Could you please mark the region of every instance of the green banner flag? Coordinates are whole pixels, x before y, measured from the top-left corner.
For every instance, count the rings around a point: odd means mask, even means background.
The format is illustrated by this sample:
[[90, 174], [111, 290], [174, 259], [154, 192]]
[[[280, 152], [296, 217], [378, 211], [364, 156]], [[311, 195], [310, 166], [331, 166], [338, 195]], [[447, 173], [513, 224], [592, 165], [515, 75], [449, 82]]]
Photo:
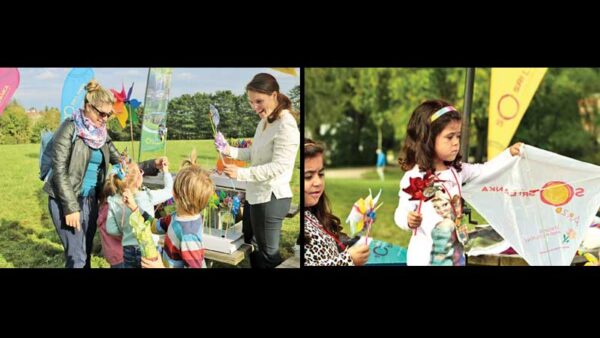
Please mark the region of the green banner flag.
[[166, 150], [167, 133], [166, 122], [168, 104], [172, 72], [172, 68], [150, 68], [148, 77], [143, 115], [140, 148], [138, 161], [156, 157], [164, 154]]

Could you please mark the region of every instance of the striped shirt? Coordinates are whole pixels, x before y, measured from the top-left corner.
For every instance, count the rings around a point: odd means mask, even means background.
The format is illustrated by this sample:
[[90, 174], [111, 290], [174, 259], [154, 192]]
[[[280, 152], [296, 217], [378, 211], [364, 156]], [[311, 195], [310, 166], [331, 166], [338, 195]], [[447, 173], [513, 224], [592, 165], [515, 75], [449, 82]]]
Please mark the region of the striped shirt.
[[200, 268], [205, 267], [204, 260], [204, 250], [202, 242], [202, 234], [203, 222], [200, 214], [192, 216], [179, 217], [174, 213], [159, 219], [155, 219], [146, 213], [144, 213], [144, 219], [151, 222], [151, 231], [156, 234], [166, 234], [162, 254], [163, 263], [167, 267], [180, 268], [184, 267], [195, 268]]

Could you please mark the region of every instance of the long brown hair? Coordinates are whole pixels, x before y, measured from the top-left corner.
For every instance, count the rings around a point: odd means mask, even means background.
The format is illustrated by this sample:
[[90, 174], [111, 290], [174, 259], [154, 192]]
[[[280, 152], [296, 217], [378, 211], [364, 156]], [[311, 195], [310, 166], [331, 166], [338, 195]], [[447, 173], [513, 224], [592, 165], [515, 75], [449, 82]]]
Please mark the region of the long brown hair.
[[[341, 221], [338, 217], [332, 214], [329, 200], [324, 190], [317, 204], [307, 209], [318, 218], [317, 219], [326, 230], [339, 237], [343, 228], [340, 225]], [[323, 145], [315, 142], [310, 139], [306, 138], [304, 144], [304, 160], [310, 159], [320, 155], [324, 156], [325, 149]]]
[[110, 177], [109, 175], [109, 179], [105, 181], [103, 188], [100, 192], [99, 196], [98, 197], [98, 201], [99, 205], [101, 205], [107, 202], [108, 197], [115, 195], [117, 193], [116, 188], [112, 180], [112, 176], [115, 176], [112, 173]]
[[279, 91], [279, 85], [275, 78], [271, 75], [266, 73], [259, 73], [247, 84], [246, 91], [251, 91], [268, 95], [272, 95], [273, 92], [277, 92], [277, 99], [278, 105], [267, 119], [270, 124], [276, 121], [283, 110], [289, 110], [292, 115], [297, 119], [297, 113], [292, 110], [292, 103], [290, 99]]
[[[461, 116], [459, 112], [454, 110], [448, 112], [431, 122], [431, 116], [440, 109], [451, 105], [447, 102], [442, 100], [429, 100], [422, 103], [416, 108], [412, 114], [408, 124], [406, 136], [402, 150], [398, 161], [404, 171], [410, 170], [417, 164], [420, 171], [429, 171], [434, 172], [435, 142], [436, 138], [451, 121], [461, 121]], [[457, 171], [461, 172], [461, 161], [462, 157], [460, 152], [452, 162], [444, 161], [446, 165], [454, 167]]]

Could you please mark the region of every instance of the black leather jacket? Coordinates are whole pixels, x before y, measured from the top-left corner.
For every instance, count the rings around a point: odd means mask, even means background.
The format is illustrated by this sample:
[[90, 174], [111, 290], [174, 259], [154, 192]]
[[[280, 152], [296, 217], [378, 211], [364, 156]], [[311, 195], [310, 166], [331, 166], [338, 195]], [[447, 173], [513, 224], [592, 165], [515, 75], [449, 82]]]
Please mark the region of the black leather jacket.
[[[54, 137], [53, 146], [52, 169], [44, 185], [44, 191], [48, 193], [51, 197], [57, 199], [61, 204], [64, 215], [80, 211], [78, 199], [81, 193], [82, 183], [91, 157], [92, 149], [84, 143], [82, 139], [78, 137], [72, 142], [76, 128], [73, 120], [70, 118], [63, 122], [56, 132]], [[112, 165], [118, 163], [120, 155], [109, 136], [105, 144], [99, 149], [102, 151], [104, 162], [99, 173], [96, 191], [100, 192], [108, 175], [109, 161]], [[155, 165], [154, 160], [150, 160], [143, 162], [140, 166], [146, 175], [153, 176], [158, 174], [158, 170]]]

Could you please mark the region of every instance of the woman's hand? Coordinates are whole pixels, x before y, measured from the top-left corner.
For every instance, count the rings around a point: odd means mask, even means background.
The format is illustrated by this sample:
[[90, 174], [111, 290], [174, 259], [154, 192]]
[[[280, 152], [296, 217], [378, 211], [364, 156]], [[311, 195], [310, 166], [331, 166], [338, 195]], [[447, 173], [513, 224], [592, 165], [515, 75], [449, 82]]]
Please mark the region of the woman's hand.
[[235, 179], [237, 178], [237, 174], [239, 167], [235, 166], [237, 165], [229, 164], [224, 164], [224, 174], [233, 179]]
[[80, 212], [78, 211], [65, 216], [65, 220], [68, 226], [72, 227], [77, 231], [79, 231], [81, 227], [80, 222]]
[[421, 225], [422, 221], [422, 215], [418, 214], [417, 212], [411, 211], [408, 214], [407, 219], [409, 228], [414, 229], [418, 228]]
[[126, 206], [132, 211], [137, 209], [137, 205], [135, 201], [134, 197], [132, 193], [129, 189], [125, 189], [123, 192], [123, 201]]
[[364, 244], [358, 244], [348, 249], [348, 251], [352, 259], [353, 263], [357, 266], [361, 266], [365, 264], [368, 260], [370, 249], [369, 251], [369, 246]]
[[168, 160], [167, 162], [163, 162], [162, 167], [160, 170], [164, 173], [168, 173], [169, 171], [169, 167]]
[[523, 142], [519, 142], [517, 143], [516, 143], [510, 147], [510, 150], [509, 150], [512, 156], [516, 156], [521, 154], [521, 148], [524, 144]]
[[228, 156], [230, 153], [230, 147], [227, 141], [224, 137], [221, 132], [218, 132], [215, 137], [215, 146], [218, 152]]
[[168, 158], [166, 157], [160, 157], [155, 159], [155, 165], [157, 169], [161, 170], [164, 166], [168, 166], [169, 165]]

